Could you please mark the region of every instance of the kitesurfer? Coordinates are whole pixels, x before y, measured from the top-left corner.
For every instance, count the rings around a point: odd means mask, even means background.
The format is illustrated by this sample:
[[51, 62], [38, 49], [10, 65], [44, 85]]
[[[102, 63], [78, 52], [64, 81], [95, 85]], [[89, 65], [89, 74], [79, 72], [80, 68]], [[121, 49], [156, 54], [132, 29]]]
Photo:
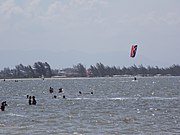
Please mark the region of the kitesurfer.
[[[133, 58], [136, 56], [137, 49], [138, 45], [136, 44], [134, 45], [132, 45], [130, 53], [130, 57]], [[136, 79], [138, 78], [134, 77], [134, 81], [138, 80]]]
[[137, 45], [132, 45], [130, 53], [130, 57], [134, 58], [136, 54], [137, 49]]

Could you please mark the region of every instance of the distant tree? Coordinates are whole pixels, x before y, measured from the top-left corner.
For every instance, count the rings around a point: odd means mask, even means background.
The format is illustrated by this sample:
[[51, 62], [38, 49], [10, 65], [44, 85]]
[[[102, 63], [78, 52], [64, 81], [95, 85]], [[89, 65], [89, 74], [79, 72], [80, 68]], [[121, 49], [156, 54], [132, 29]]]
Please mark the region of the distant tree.
[[28, 72], [28, 77], [32, 78], [35, 77], [34, 71], [32, 67], [29, 65], [28, 65], [26, 69], [27, 74]]
[[59, 74], [59, 70], [57, 69], [51, 69], [51, 71], [52, 75], [50, 76], [58, 76]]
[[41, 62], [38, 62], [34, 63], [34, 67], [33, 65], [34, 68], [34, 72], [36, 77], [41, 77], [43, 75], [46, 77], [51, 77], [52, 75], [52, 71], [50, 66], [47, 62], [43, 63]]
[[34, 64], [33, 68], [34, 66], [35, 75], [36, 77], [40, 77], [45, 74], [45, 70], [44, 66], [42, 62], [38, 62], [34, 63]]
[[[144, 67], [143, 65], [139, 65], [139, 66], [134, 65], [130, 67], [123, 67], [123, 68], [112, 66], [114, 67], [105, 66], [101, 63], [96, 63], [96, 65], [94, 67], [92, 64], [88, 70], [86, 70], [85, 66], [80, 63], [78, 64], [72, 68], [66, 68], [66, 76], [71, 77], [86, 77], [87, 75], [90, 77], [101, 77], [117, 75], [139, 75], [137, 74], [144, 76], [154, 76], [159, 74], [162, 75], [167, 75], [180, 76], [180, 65], [173, 65], [167, 68], [159, 68], [158, 66], [152, 67], [153, 66]], [[46, 77], [50, 77], [53, 75], [59, 75], [59, 70], [55, 69], [51, 69], [50, 65], [46, 62], [45, 63], [41, 62], [35, 62], [32, 69], [31, 65], [25, 66], [21, 64], [17, 65], [14, 69], [6, 68], [0, 71], [0, 78], [25, 78], [40, 77], [43, 75]]]
[[147, 76], [148, 73], [146, 68], [142, 65], [141, 65], [136, 69], [140, 72], [137, 73], [140, 74], [143, 76]]
[[171, 71], [170, 74], [174, 76], [180, 76], [180, 66], [178, 65], [174, 65], [176, 64], [172, 65], [169, 69]]
[[128, 75], [132, 74], [129, 68], [123, 67], [122, 70], [122, 75]]
[[12, 76], [10, 68], [8, 67], [9, 68], [4, 68], [3, 73], [3, 78], [11, 78]]
[[98, 69], [94, 66], [91, 65], [89, 69], [90, 72], [91, 70], [91, 77], [98, 77], [99, 75]]
[[87, 77], [87, 72], [85, 67], [80, 63], [78, 65], [74, 66], [75, 71], [76, 70], [80, 77]]
[[112, 68], [108, 66], [105, 67], [106, 72], [106, 76], [113, 76]]
[[111, 69], [111, 74], [114, 75], [120, 75], [121, 73], [121, 69], [120, 68], [116, 68], [114, 65]]
[[47, 77], [51, 77], [52, 75], [52, 71], [50, 65], [46, 62], [45, 61], [44, 66], [46, 71], [44, 72], [46, 72], [45, 75]]
[[34, 69], [35, 77], [41, 77], [39, 76], [43, 75], [42, 69], [41, 69], [39, 64], [36, 62], [36, 64], [35, 62], [33, 67]]
[[137, 75], [138, 73], [138, 69], [136, 65], [132, 65], [134, 66], [129, 67], [128, 71], [129, 69], [128, 73], [129, 72], [128, 74], [133, 75]]
[[107, 75], [106, 73], [105, 66], [101, 63], [97, 63], [96, 65], [99, 75], [99, 77], [103, 77]]

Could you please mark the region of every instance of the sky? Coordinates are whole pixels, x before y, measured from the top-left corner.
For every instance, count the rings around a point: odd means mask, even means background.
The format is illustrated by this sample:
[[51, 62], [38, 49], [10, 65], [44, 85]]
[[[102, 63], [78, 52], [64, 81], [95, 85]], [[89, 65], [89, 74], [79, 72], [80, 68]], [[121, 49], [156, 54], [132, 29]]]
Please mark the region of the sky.
[[[0, 0], [0, 69], [7, 67], [12, 68], [19, 64], [28, 65], [33, 65], [36, 61], [48, 62], [52, 68], [60, 69], [68, 67], [71, 67], [80, 63], [88, 67], [100, 62], [106, 65], [119, 67], [137, 65], [151, 66], [168, 67], [174, 64], [179, 64], [180, 52], [180, 0], [106, 0]], [[130, 49], [132, 44], [138, 44], [137, 54], [135, 58], [130, 58]]]

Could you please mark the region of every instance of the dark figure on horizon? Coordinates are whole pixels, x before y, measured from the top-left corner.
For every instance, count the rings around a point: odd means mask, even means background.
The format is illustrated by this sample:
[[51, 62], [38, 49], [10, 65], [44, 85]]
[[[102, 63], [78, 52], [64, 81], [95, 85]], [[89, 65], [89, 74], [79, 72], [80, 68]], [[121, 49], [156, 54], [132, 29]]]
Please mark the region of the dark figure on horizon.
[[64, 100], [66, 98], [64, 94], [63, 97]]
[[80, 92], [79, 90], [79, 94], [82, 94], [81, 90]]
[[134, 78], [135, 82], [137, 79], [135, 76]]

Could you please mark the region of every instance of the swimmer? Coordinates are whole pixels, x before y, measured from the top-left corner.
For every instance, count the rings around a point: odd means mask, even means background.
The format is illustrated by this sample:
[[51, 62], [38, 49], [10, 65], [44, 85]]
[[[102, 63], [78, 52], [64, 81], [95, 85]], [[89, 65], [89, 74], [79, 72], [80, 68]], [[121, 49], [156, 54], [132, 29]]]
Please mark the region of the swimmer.
[[60, 88], [59, 91], [59, 93], [62, 93], [63, 92], [63, 88]]
[[53, 93], [53, 89], [54, 88], [50, 87], [49, 92], [52, 93]]
[[79, 90], [79, 94], [82, 94], [81, 90], [80, 92]]

